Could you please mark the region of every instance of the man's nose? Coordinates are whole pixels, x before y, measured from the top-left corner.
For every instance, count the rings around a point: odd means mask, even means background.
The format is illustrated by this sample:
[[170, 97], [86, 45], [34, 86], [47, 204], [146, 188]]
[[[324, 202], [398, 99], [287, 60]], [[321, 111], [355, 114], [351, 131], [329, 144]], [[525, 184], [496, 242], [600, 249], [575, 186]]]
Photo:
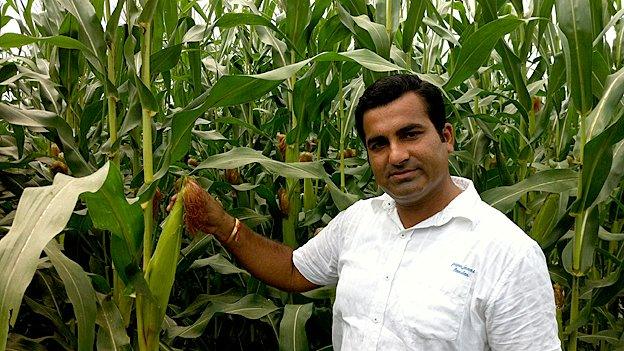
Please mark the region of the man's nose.
[[389, 154], [389, 158], [388, 162], [393, 165], [398, 165], [402, 164], [409, 159], [409, 154], [406, 148], [399, 143], [390, 143]]

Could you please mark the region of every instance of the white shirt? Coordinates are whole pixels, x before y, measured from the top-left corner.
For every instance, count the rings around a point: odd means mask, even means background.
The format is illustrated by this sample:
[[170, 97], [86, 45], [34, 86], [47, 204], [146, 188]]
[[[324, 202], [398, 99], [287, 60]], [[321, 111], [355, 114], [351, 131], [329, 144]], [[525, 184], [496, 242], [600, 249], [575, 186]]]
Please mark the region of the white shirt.
[[326, 228], [293, 254], [293, 262], [304, 277], [318, 285], [337, 284], [336, 299], [333, 308], [333, 345], [335, 350], [471, 350], [560, 350], [555, 313], [554, 295], [544, 256], [539, 246], [503, 214], [482, 202], [471, 181], [453, 176], [453, 180], [463, 191], [444, 210], [410, 228], [404, 228], [398, 216], [394, 201], [387, 195], [359, 201], [333, 219]]

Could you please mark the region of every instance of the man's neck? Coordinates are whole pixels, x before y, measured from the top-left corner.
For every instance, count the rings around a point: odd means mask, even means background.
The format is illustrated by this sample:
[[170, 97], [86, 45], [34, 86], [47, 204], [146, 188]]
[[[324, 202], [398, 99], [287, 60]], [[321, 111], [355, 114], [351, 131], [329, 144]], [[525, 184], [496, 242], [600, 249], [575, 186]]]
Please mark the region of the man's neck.
[[408, 204], [396, 204], [397, 213], [404, 227], [405, 228], [409, 228], [431, 217], [444, 209], [454, 199], [463, 191], [449, 178], [448, 181], [444, 185], [439, 187], [439, 190], [427, 197], [427, 199], [422, 201], [423, 202]]

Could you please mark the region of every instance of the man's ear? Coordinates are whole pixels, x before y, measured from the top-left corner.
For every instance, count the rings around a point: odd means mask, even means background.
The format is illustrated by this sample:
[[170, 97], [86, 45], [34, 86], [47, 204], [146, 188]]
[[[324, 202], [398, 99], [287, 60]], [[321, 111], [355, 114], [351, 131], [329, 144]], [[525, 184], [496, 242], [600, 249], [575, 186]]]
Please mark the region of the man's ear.
[[454, 131], [452, 126], [450, 123], [446, 123], [443, 130], [442, 131], [442, 141], [448, 145], [447, 147], [449, 152], [452, 152], [454, 149]]

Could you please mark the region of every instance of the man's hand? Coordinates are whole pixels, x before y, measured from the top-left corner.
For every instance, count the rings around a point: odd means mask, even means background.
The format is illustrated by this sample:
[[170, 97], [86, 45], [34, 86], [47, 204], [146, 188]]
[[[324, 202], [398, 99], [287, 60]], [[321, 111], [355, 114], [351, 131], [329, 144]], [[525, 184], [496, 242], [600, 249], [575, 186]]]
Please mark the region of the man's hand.
[[[234, 227], [235, 223], [235, 219], [226, 212], [225, 212], [220, 203], [194, 181], [189, 179], [186, 182], [183, 195], [185, 212], [184, 217], [184, 221], [187, 228], [192, 235], [196, 235], [197, 232], [202, 232], [206, 234], [213, 234], [221, 241], [226, 240]], [[174, 194], [167, 208], [168, 211], [178, 196]]]

